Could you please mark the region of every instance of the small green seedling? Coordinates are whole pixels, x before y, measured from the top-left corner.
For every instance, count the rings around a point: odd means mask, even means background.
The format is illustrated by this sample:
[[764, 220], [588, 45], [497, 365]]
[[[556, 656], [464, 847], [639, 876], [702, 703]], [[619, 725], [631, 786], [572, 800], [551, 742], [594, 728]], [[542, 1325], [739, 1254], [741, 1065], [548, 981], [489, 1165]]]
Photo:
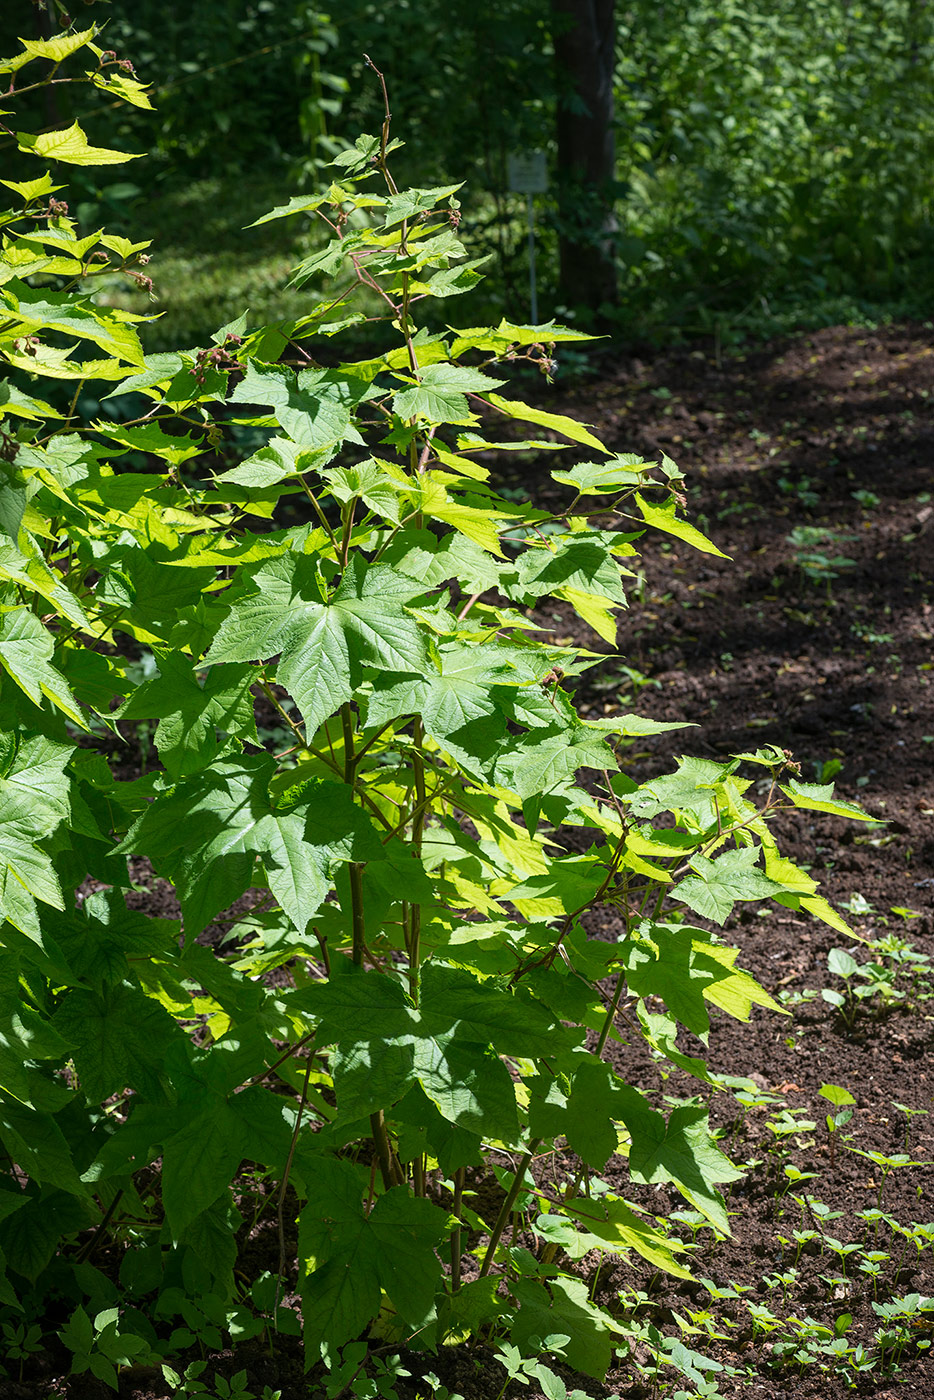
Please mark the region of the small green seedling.
[[24, 1362], [31, 1357], [41, 1354], [43, 1350], [42, 1335], [40, 1327], [36, 1325], [21, 1324], [14, 1326], [9, 1323], [4, 1323], [2, 1329], [2, 1353], [6, 1361], [19, 1361], [19, 1381], [22, 1382]]
[[[495, 1400], [501, 1400], [510, 1382], [514, 1381], [526, 1386], [536, 1380], [546, 1400], [588, 1400], [586, 1394], [579, 1390], [568, 1392], [563, 1382], [550, 1368], [537, 1359], [523, 1356], [517, 1347], [509, 1343], [501, 1343], [495, 1358], [506, 1370], [507, 1376]], [[529, 1339], [530, 1345], [537, 1345], [542, 1352], [559, 1354], [570, 1339], [566, 1334], [549, 1335], [542, 1343], [535, 1336]]]
[[910, 1245], [914, 1244], [919, 1256], [925, 1249], [934, 1247], [934, 1221], [926, 1224], [914, 1223], [907, 1227], [894, 1223], [894, 1232], [904, 1238], [905, 1242], [895, 1267], [895, 1273], [896, 1279], [900, 1272]]
[[829, 1252], [837, 1256], [840, 1261], [843, 1279], [846, 1279], [846, 1262], [850, 1255], [860, 1252], [860, 1245], [856, 1243], [844, 1243], [831, 1236], [825, 1236], [824, 1242]]
[[753, 1303], [748, 1301], [746, 1305], [749, 1312], [754, 1334], [759, 1333], [768, 1335], [782, 1325], [782, 1319], [772, 1312], [767, 1306]]
[[854, 917], [872, 915], [876, 913], [875, 907], [858, 891], [854, 891], [847, 900], [839, 902], [839, 907]]
[[695, 1243], [699, 1231], [704, 1228], [709, 1228], [716, 1234], [714, 1228], [706, 1217], [695, 1211], [683, 1210], [670, 1211], [667, 1218], [687, 1226], [691, 1233], [691, 1244]]
[[911, 1121], [914, 1116], [928, 1116], [929, 1110], [921, 1108], [913, 1108], [898, 1102], [894, 1102], [893, 1107], [906, 1116], [905, 1135], [905, 1151], [909, 1152], [909, 1142], [911, 1127]]
[[830, 1166], [832, 1170], [835, 1163], [836, 1135], [840, 1128], [846, 1125], [853, 1118], [853, 1109], [849, 1105], [855, 1105], [855, 1099], [844, 1087], [830, 1084], [825, 1084], [820, 1087], [819, 1094], [840, 1110], [835, 1114], [826, 1116], [826, 1123], [829, 1137], [830, 1155]]
[[795, 552], [797, 565], [811, 582], [825, 583], [828, 602], [832, 602], [832, 582], [840, 577], [841, 570], [856, 568], [856, 561], [840, 554], [831, 554], [826, 551], [853, 538], [826, 527], [812, 527], [804, 526], [795, 528], [787, 537]]
[[842, 771], [843, 763], [838, 757], [826, 760], [814, 760], [813, 765], [815, 773], [815, 779], [818, 783], [823, 784], [830, 782]]
[[768, 1120], [766, 1126], [776, 1139], [776, 1142], [770, 1150], [774, 1151], [787, 1138], [794, 1136], [799, 1147], [804, 1147], [804, 1142], [800, 1135], [812, 1132], [817, 1126], [815, 1121], [799, 1117], [807, 1110], [783, 1108], [775, 1117]]
[[787, 1305], [789, 1288], [795, 1283], [798, 1277], [798, 1272], [795, 1267], [791, 1267], [783, 1272], [772, 1275], [763, 1275], [763, 1282], [770, 1288], [781, 1288], [783, 1300]]
[[795, 497], [800, 504], [807, 509], [815, 508], [819, 503], [820, 499], [818, 492], [814, 488], [814, 482], [812, 478], [806, 475], [796, 481], [784, 475], [778, 478], [777, 484], [782, 494], [788, 497]]
[[[452, 1392], [447, 1389], [436, 1374], [432, 1372], [426, 1372], [419, 1382], [416, 1391], [416, 1400], [465, 1400], [459, 1392]], [[421, 1388], [423, 1386], [428, 1386], [430, 1390], [423, 1392]]]
[[783, 1169], [786, 1179], [785, 1191], [789, 1190], [791, 1186], [798, 1185], [802, 1183], [816, 1178], [819, 1173], [803, 1171], [793, 1164], [786, 1164]]
[[883, 1320], [884, 1325], [876, 1334], [876, 1340], [884, 1353], [892, 1352], [890, 1366], [897, 1366], [906, 1347], [912, 1341], [919, 1350], [928, 1351], [931, 1346], [930, 1335], [924, 1335], [934, 1329], [934, 1299], [913, 1292], [888, 1303], [872, 1302], [873, 1311]]
[[[166, 1364], [161, 1367], [163, 1377], [172, 1390], [173, 1400], [257, 1400], [255, 1393], [247, 1388], [247, 1370], [238, 1371], [228, 1380], [216, 1374], [212, 1383], [203, 1378], [209, 1362], [199, 1359], [189, 1364], [182, 1375]], [[281, 1392], [265, 1385], [260, 1400], [281, 1400]]]
[[153, 1353], [149, 1343], [143, 1338], [133, 1333], [121, 1333], [118, 1308], [107, 1309], [97, 1314], [92, 1320], [80, 1305], [58, 1335], [73, 1356], [70, 1375], [80, 1375], [88, 1372], [115, 1390], [119, 1389], [119, 1371], [126, 1367], [139, 1364], [157, 1364], [161, 1359]]
[[891, 1257], [888, 1252], [879, 1250], [863, 1251], [863, 1257], [858, 1266], [860, 1272], [872, 1280], [873, 1290], [873, 1295], [877, 1297], [878, 1281], [881, 1274], [883, 1265], [889, 1261]]
[[[810, 1229], [793, 1229], [792, 1233], [793, 1241], [797, 1247], [793, 1263], [796, 1267], [801, 1256], [807, 1246], [823, 1238], [818, 1231]], [[792, 1241], [782, 1236], [778, 1236], [780, 1243], [790, 1246]]]
[[877, 1206], [881, 1209], [882, 1198], [886, 1182], [893, 1171], [914, 1167], [930, 1166], [934, 1163], [927, 1161], [914, 1160], [904, 1153], [889, 1155], [873, 1150], [865, 1150], [847, 1146], [847, 1150], [863, 1157], [870, 1161], [881, 1170], [881, 1179], [878, 1187]]

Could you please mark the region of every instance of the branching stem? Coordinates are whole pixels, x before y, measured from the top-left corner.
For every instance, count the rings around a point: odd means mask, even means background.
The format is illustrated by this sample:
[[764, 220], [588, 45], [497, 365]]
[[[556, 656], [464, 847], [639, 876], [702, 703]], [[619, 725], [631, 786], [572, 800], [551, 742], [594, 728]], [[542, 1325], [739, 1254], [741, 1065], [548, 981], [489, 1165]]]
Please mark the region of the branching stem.
[[479, 1278], [488, 1275], [492, 1267], [498, 1245], [523, 1187], [523, 1179], [541, 1143], [541, 1139], [536, 1138], [532, 1140], [517, 1166], [511, 1186], [503, 1202], [493, 1228], [479, 1273]]

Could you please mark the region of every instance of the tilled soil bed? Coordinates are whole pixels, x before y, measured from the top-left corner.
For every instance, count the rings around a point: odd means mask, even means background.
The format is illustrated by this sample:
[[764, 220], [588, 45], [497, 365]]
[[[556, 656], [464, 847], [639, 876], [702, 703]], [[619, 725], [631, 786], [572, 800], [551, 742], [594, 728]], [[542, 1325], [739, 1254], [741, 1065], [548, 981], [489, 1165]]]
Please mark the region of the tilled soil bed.
[[[586, 676], [578, 696], [593, 715], [633, 708], [657, 720], [690, 719], [700, 728], [661, 737], [628, 757], [631, 775], [643, 779], [665, 770], [680, 752], [721, 759], [770, 741], [792, 751], [808, 781], [834, 779], [839, 794], [859, 803], [886, 825], [867, 829], [832, 817], [790, 821], [780, 835], [784, 850], [820, 881], [822, 891], [866, 943], [853, 943], [828, 927], [776, 908], [766, 918], [750, 914], [726, 930], [745, 967], [788, 1006], [787, 1019], [755, 1010], [748, 1030], [722, 1019], [712, 1025], [707, 1062], [721, 1073], [750, 1076], [767, 1100], [743, 1115], [723, 1095], [711, 1118], [727, 1127], [733, 1159], [755, 1163], [730, 1192], [734, 1237], [719, 1243], [701, 1229], [693, 1268], [734, 1299], [658, 1277], [636, 1315], [679, 1337], [678, 1319], [709, 1310], [725, 1340], [686, 1335], [683, 1340], [737, 1373], [711, 1373], [725, 1397], [744, 1389], [790, 1400], [819, 1395], [934, 1396], [934, 1356], [907, 1346], [897, 1373], [872, 1339], [882, 1321], [871, 1303], [934, 1290], [934, 1254], [911, 1247], [904, 1257], [888, 1226], [866, 1223], [858, 1213], [877, 1207], [884, 1168], [846, 1146], [924, 1163], [888, 1170], [881, 1207], [902, 1225], [934, 1218], [934, 1019], [934, 980], [922, 960], [934, 952], [934, 353], [929, 333], [903, 326], [874, 333], [836, 328], [718, 362], [698, 351], [605, 366], [600, 379], [555, 397], [554, 407], [596, 425], [611, 446], [655, 457], [666, 451], [688, 473], [690, 514], [730, 558], [727, 562], [646, 537], [638, 602], [619, 631], [627, 671], [611, 659]], [[844, 1336], [878, 1358], [862, 1376], [806, 1351], [806, 1316], [832, 1329], [842, 1313], [853, 1317]], [[844, 979], [828, 969], [828, 954], [843, 945], [860, 964], [875, 963], [893, 982], [839, 1010], [820, 996], [824, 988], [845, 996]], [[698, 1086], [676, 1071], [662, 1084], [637, 1035], [630, 1046], [612, 1047], [614, 1068], [643, 1087], [687, 1098]], [[849, 1143], [831, 1153], [825, 1118], [835, 1110], [818, 1092], [826, 1083], [846, 1087], [856, 1099]], [[629, 1265], [603, 1260], [596, 1296], [611, 1306], [646, 1284]], [[862, 1255], [836, 1256], [821, 1235], [890, 1255], [876, 1280], [858, 1269]], [[650, 1394], [652, 1381], [624, 1365], [609, 1376], [606, 1394]], [[786, 1108], [817, 1127], [780, 1138], [774, 1128]], [[748, 1304], [766, 1307], [786, 1325], [757, 1324]], [[682, 1204], [659, 1189], [652, 1206], [659, 1215]], [[616, 937], [612, 912], [597, 915], [599, 932]], [[785, 1165], [816, 1176], [790, 1185]], [[623, 1169], [610, 1183], [634, 1198]], [[799, 1251], [792, 1230], [818, 1234]], [[800, 1204], [793, 1197], [812, 1196], [832, 1213]]]
[[[742, 950], [740, 961], [787, 1009], [785, 1017], [755, 1009], [749, 1027], [715, 1018], [705, 1054], [712, 1071], [747, 1079], [741, 1103], [725, 1092], [712, 1099], [711, 1121], [725, 1130], [723, 1147], [747, 1173], [729, 1189], [730, 1240], [683, 1219], [684, 1241], [696, 1230], [693, 1284], [655, 1274], [638, 1259], [591, 1254], [578, 1265], [595, 1297], [630, 1330], [630, 1350], [603, 1385], [554, 1367], [590, 1396], [759, 1395], [781, 1400], [857, 1395], [927, 1400], [934, 1395], [934, 1312], [887, 1321], [878, 1310], [908, 1297], [934, 1295], [934, 1235], [903, 1233], [934, 1218], [934, 967], [934, 705], [934, 332], [906, 325], [873, 332], [836, 328], [719, 360], [697, 349], [648, 360], [603, 358], [592, 375], [536, 391], [543, 406], [593, 424], [613, 449], [673, 457], [688, 475], [688, 511], [730, 559], [699, 554], [678, 542], [649, 537], [620, 632], [620, 657], [607, 657], [578, 683], [577, 703], [591, 717], [631, 709], [657, 720], [685, 719], [699, 727], [632, 746], [623, 759], [639, 780], [663, 772], [681, 752], [718, 759], [771, 742], [792, 751], [808, 781], [829, 781], [879, 820], [872, 826], [802, 812], [779, 833], [785, 853], [809, 870], [858, 936], [856, 940], [777, 906], [734, 922], [724, 932]], [[454, 1348], [439, 1356], [402, 1355], [413, 1379], [397, 1381], [399, 1398], [433, 1393], [415, 1378], [429, 1370], [466, 1400], [495, 1400], [505, 1377], [489, 1350]], [[285, 1400], [325, 1393], [314, 1379], [302, 1379], [298, 1342], [284, 1337], [271, 1358], [254, 1344], [212, 1359], [222, 1376], [246, 1367], [248, 1388], [279, 1387]], [[610, 1049], [614, 1069], [644, 1090], [684, 1102], [704, 1087], [676, 1070], [664, 1078], [639, 1035]], [[90, 1399], [112, 1393], [88, 1376], [56, 1381], [52, 1357], [40, 1383], [1, 1382], [11, 1400]], [[636, 1188], [617, 1157], [604, 1174], [611, 1187], [661, 1217], [686, 1208], [668, 1188]], [[547, 504], [552, 461], [517, 467], [514, 453], [494, 464], [507, 485]], [[825, 1119], [837, 1109], [818, 1093], [828, 1083], [853, 1095], [853, 1116], [831, 1136]], [[138, 1400], [166, 1394], [159, 1376], [124, 1374], [120, 1394]], [[554, 636], [594, 644], [573, 615], [553, 614]], [[591, 931], [612, 940], [618, 935], [611, 908], [591, 916]], [[276, 1270], [277, 1244], [269, 1239], [269, 1259], [250, 1262]], [[514, 1386], [506, 1394], [534, 1398], [537, 1389]], [[857, 971], [833, 954], [842, 947], [854, 958]]]

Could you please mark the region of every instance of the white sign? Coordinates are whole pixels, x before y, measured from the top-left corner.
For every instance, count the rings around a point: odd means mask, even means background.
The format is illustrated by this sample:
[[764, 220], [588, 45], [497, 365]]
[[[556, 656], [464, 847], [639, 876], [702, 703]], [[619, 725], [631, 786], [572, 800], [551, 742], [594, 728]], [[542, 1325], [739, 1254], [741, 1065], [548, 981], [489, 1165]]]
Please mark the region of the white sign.
[[507, 176], [509, 189], [513, 192], [527, 194], [535, 194], [544, 193], [548, 187], [547, 162], [546, 153], [539, 149], [509, 154], [507, 158]]

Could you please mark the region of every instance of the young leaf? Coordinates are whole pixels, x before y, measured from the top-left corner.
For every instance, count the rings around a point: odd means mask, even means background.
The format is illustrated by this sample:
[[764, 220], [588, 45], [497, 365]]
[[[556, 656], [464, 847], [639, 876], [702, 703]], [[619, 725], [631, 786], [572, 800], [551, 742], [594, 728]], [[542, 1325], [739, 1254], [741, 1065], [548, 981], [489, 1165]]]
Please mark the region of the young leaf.
[[506, 416], [554, 430], [569, 439], [610, 455], [609, 451], [589, 429], [568, 416], [553, 414], [526, 404], [504, 398], [495, 394], [485, 394], [486, 400]]
[[854, 804], [833, 797], [834, 784], [806, 784], [793, 779], [786, 785], [780, 785], [781, 790], [798, 809], [813, 810], [864, 821], [877, 821], [877, 819]]
[[86, 30], [69, 33], [64, 32], [47, 39], [20, 39], [24, 50], [33, 58], [41, 58], [46, 59], [57, 65], [69, 56], [89, 44], [99, 31], [97, 25], [93, 25]]
[[17, 132], [17, 142], [21, 151], [70, 164], [85, 166], [99, 166], [121, 164], [133, 159], [141, 158], [142, 153], [132, 154], [110, 149], [90, 146], [83, 130], [75, 121], [70, 127], [51, 131], [34, 136], [21, 132]]
[[553, 480], [572, 487], [580, 494], [617, 494], [630, 487], [637, 486], [642, 483], [645, 471], [653, 468], [655, 463], [644, 461], [634, 454], [623, 454], [601, 463], [581, 463], [566, 471], [556, 471], [551, 473]]
[[661, 505], [654, 505], [648, 502], [637, 492], [633, 498], [646, 524], [679, 538], [702, 552], [725, 558], [729, 558], [690, 523], [678, 519], [675, 502], [670, 499]]
[[403, 419], [421, 418], [435, 424], [465, 424], [475, 422], [475, 416], [470, 410], [465, 396], [467, 392], [489, 394], [504, 383], [471, 368], [443, 363], [429, 365], [421, 373], [417, 386], [396, 391], [393, 396], [393, 410]]
[[679, 882], [672, 891], [673, 897], [704, 917], [722, 925], [729, 916], [736, 902], [764, 899], [781, 894], [784, 888], [757, 867], [758, 851], [754, 846], [728, 851], [714, 860], [699, 855], [692, 858], [690, 865], [695, 874]]
[[323, 597], [315, 560], [309, 556], [289, 555], [269, 561], [258, 569], [235, 607], [231, 606], [205, 658], [207, 663], [264, 660], [281, 653], [276, 679], [295, 696], [310, 735], [352, 695], [362, 680], [364, 667], [421, 675], [426, 663], [426, 646], [418, 626], [404, 607], [420, 591], [417, 584], [383, 565], [369, 566], [356, 554], [332, 598]]
[[610, 1196], [605, 1196], [597, 1200], [563, 1205], [564, 1211], [582, 1223], [587, 1231], [603, 1240], [610, 1248], [617, 1252], [633, 1249], [656, 1268], [681, 1279], [691, 1279], [692, 1275], [675, 1257], [686, 1248], [681, 1242], [650, 1227], [621, 1200]]

